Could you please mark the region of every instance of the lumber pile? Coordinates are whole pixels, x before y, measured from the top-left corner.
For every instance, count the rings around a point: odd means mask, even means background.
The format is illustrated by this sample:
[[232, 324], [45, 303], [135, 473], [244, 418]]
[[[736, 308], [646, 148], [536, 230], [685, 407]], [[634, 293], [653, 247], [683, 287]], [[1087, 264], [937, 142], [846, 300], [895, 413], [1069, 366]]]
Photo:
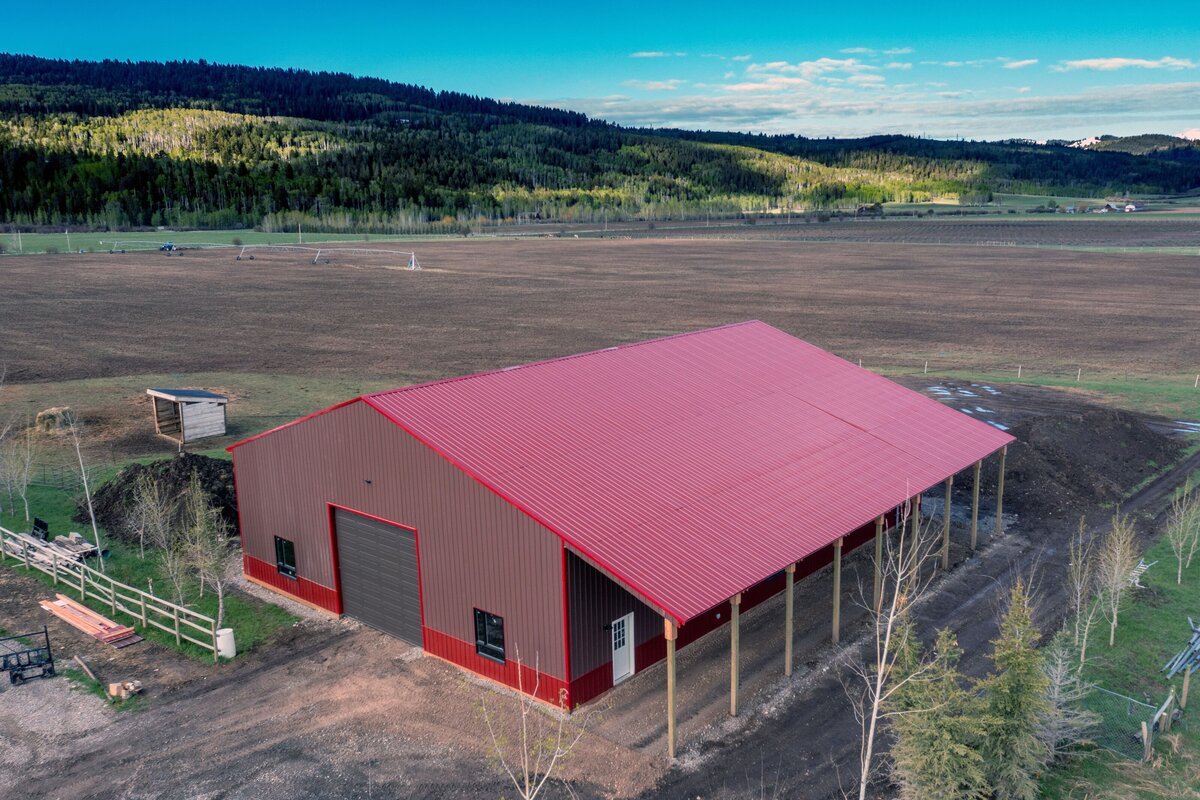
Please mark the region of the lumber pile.
[[1189, 668], [1200, 668], [1200, 628], [1188, 616], [1188, 622], [1193, 634], [1187, 646], [1177, 654], [1164, 666], [1163, 670], [1168, 672], [1168, 680], [1178, 672], [1183, 671]]
[[134, 695], [139, 694], [144, 690], [141, 682], [136, 680], [129, 680], [116, 683], [112, 683], [108, 684], [107, 691], [109, 698], [114, 701], [119, 700], [127, 700]]
[[41, 607], [81, 631], [100, 641], [119, 648], [142, 641], [141, 637], [130, 627], [115, 623], [87, 607], [62, 594], [57, 594], [55, 600], [44, 600], [40, 602]]

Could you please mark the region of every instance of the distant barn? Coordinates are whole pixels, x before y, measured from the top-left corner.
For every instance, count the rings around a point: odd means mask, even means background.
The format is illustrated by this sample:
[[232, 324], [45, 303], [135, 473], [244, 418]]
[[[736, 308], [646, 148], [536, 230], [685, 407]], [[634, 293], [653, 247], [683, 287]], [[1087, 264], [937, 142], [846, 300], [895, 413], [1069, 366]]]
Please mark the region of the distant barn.
[[182, 444], [206, 438], [225, 435], [226, 429], [226, 411], [227, 397], [205, 390], [152, 388], [146, 391], [152, 397], [156, 433]]

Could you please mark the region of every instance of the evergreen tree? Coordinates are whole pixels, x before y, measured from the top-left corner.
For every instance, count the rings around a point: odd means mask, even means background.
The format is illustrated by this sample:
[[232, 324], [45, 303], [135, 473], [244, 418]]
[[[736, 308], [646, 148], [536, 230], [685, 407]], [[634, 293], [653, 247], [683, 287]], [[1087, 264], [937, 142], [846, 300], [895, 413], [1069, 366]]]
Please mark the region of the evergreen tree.
[[963, 680], [956, 667], [960, 654], [953, 632], [948, 629], [939, 630], [930, 662], [922, 663], [920, 647], [909, 623], [905, 623], [909, 635], [901, 638], [908, 644], [900, 651], [896, 666], [899, 676], [921, 674], [900, 687], [893, 699], [891, 727], [895, 740], [891, 750], [893, 778], [900, 787], [903, 800], [985, 800], [993, 793], [984, 772], [983, 759], [979, 749], [980, 719], [983, 710], [981, 700], [963, 688]]
[[993, 641], [994, 672], [978, 684], [984, 705], [982, 754], [984, 771], [999, 800], [1032, 800], [1038, 796], [1038, 776], [1048, 763], [1051, 753], [1040, 735], [1040, 723], [1051, 711], [1048, 699], [1049, 682], [1040, 654], [1036, 648], [1038, 632], [1033, 622], [1033, 601], [1023, 580], [1017, 579], [1010, 593], [1009, 605], [1001, 621], [999, 637]]

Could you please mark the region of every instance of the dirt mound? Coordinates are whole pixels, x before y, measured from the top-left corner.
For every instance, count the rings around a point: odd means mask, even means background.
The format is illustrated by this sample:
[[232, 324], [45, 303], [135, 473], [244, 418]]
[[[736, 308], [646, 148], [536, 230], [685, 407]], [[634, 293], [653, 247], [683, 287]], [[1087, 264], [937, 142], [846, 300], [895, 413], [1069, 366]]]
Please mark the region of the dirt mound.
[[[1019, 440], [1009, 447], [1006, 469], [1005, 508], [1035, 516], [1067, 518], [1120, 502], [1135, 487], [1179, 458], [1183, 447], [1182, 443], [1151, 430], [1135, 413], [1097, 408], [1078, 414], [1061, 414], [1025, 419], [1008, 431]], [[995, 499], [997, 459], [988, 459], [982, 472], [982, 494]]]
[[[148, 474], [161, 483], [171, 497], [180, 497], [186, 488], [193, 472], [199, 476], [201, 485], [210, 496], [214, 505], [220, 509], [232, 535], [238, 534], [236, 501], [232, 465], [230, 461], [182, 452], [176, 456], [143, 464], [133, 464], [123, 469], [94, 493], [93, 501], [97, 522], [112, 534], [136, 543], [136, 532], [129, 530], [127, 523], [137, 482], [142, 474]], [[75, 517], [77, 521], [87, 521], [87, 507], [80, 500]]]

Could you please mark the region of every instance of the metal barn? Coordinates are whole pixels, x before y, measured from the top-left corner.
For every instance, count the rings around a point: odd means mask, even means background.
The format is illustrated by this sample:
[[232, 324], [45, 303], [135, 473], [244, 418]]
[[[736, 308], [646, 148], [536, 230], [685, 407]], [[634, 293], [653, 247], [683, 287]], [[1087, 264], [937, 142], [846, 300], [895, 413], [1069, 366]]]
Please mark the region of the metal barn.
[[[837, 585], [842, 553], [886, 534], [899, 506], [940, 484], [973, 465], [1005, 447], [1013, 437], [760, 322], [746, 322], [568, 357], [358, 397], [232, 446], [246, 576], [334, 614], [346, 614], [483, 676], [516, 687], [519, 667], [542, 699], [577, 706], [665, 657], [668, 661], [669, 748], [674, 751], [674, 650], [729, 622], [736, 643], [738, 613], [781, 591], [789, 591], [783, 637], [790, 675], [793, 580], [833, 563]], [[832, 636], [838, 637], [839, 591], [829, 608], [799, 608], [801, 615], [832, 615]], [[737, 646], [732, 653], [731, 713], [737, 713]]]

